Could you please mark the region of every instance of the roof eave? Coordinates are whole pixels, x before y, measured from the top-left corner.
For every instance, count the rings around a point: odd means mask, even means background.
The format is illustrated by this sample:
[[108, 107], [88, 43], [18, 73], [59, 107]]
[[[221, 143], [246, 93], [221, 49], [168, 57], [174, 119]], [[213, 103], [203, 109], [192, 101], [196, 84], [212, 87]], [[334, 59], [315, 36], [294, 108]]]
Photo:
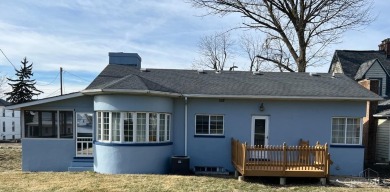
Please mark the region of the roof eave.
[[162, 96], [175, 97], [179, 97], [183, 95], [179, 93], [166, 92], [160, 91], [146, 90], [142, 90], [124, 89], [89, 89], [87, 90], [80, 91], [84, 94], [87, 95], [92, 95], [111, 94], [124, 94], [143, 95], [149, 95]]
[[380, 97], [327, 97], [307, 96], [280, 96], [260, 95], [218, 95], [198, 94], [183, 94], [184, 97], [201, 98], [217, 98], [244, 99], [262, 99], [283, 100], [338, 100], [343, 101], [347, 100], [354, 101], [380, 101], [384, 99]]
[[5, 107], [5, 109], [10, 110], [19, 110], [20, 108], [27, 107], [35, 105], [37, 105], [52, 102], [61, 100], [74, 98], [77, 97], [83, 96], [84, 95], [80, 92], [76, 92], [71, 94], [59, 96], [47, 98], [37, 100], [29, 102], [18, 104], [12, 105]]

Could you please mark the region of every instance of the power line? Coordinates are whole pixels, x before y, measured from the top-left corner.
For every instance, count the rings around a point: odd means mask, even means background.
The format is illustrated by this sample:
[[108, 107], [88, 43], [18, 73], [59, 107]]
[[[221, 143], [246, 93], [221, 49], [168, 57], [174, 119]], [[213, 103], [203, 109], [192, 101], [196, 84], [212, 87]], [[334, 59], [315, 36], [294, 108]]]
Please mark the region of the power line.
[[90, 82], [90, 81], [83, 78], [68, 71], [62, 70], [67, 73], [68, 73], [73, 76], [78, 78], [86, 82]]
[[47, 97], [48, 97], [59, 91], [61, 89], [57, 89], [57, 90], [53, 92], [46, 96]]
[[1, 48], [0, 50], [4, 56], [13, 67], [16, 71], [16, 68], [13, 64], [8, 58], [5, 54]]
[[36, 84], [39, 86], [47, 86], [53, 84], [55, 80], [57, 80], [58, 77], [60, 73], [59, 71], [56, 76], [50, 83], [46, 84]]

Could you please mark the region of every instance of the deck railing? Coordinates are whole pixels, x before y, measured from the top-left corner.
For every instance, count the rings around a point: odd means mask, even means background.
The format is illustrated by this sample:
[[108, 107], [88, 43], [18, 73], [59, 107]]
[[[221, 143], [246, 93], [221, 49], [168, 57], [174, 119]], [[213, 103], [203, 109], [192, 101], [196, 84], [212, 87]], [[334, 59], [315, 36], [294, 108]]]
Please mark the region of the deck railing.
[[314, 175], [317, 177], [329, 177], [329, 166], [331, 162], [327, 144], [321, 146], [318, 141], [315, 146], [288, 146], [284, 143], [283, 145], [275, 146], [270, 145], [264, 146], [249, 146], [245, 143], [241, 143], [238, 140], [232, 139], [231, 144], [231, 148], [232, 162], [237, 171], [244, 175], [251, 175], [268, 176], [298, 176], [296, 177]]

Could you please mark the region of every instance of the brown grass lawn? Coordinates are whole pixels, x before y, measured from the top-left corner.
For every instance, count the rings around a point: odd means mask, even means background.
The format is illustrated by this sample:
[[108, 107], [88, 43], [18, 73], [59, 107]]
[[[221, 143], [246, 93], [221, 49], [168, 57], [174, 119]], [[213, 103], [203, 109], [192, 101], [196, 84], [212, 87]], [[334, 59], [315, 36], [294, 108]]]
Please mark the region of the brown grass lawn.
[[282, 187], [278, 185], [278, 178], [251, 178], [251, 180], [246, 182], [241, 182], [230, 176], [222, 177], [200, 176], [151, 175], [108, 175], [91, 172], [81, 172], [77, 173], [67, 172], [21, 172], [21, 149], [16, 147], [4, 147], [4, 144], [0, 144], [0, 191], [82, 191], [187, 191], [282, 191], [375, 191], [384, 191], [390, 188], [353, 188], [330, 186], [319, 186], [316, 180], [302, 182], [302, 180], [292, 179], [287, 179], [288, 185]]

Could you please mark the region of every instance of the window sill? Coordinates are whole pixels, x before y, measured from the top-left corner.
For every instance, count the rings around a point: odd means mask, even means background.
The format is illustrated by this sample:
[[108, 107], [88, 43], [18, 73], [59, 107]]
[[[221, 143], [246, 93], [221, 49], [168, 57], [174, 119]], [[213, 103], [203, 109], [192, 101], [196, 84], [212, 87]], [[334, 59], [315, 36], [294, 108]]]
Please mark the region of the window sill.
[[331, 144], [330, 147], [333, 148], [364, 148], [364, 146], [362, 145], [352, 145], [338, 144]]
[[162, 146], [171, 145], [174, 143], [172, 142], [159, 142], [151, 143], [153, 142], [147, 143], [114, 143], [95, 141], [93, 142], [95, 145], [108, 146]]
[[195, 138], [225, 138], [225, 136], [223, 135], [194, 135]]

